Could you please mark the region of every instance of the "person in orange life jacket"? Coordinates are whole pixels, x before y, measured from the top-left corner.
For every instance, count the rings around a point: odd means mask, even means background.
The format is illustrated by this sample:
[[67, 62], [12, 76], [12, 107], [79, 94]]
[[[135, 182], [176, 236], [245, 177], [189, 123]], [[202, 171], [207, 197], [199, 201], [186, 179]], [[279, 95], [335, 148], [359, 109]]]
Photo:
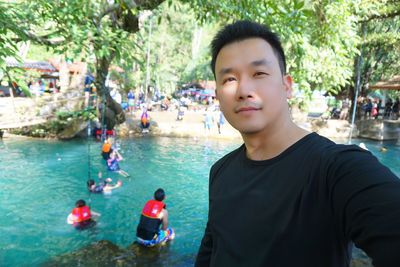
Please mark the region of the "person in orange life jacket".
[[162, 244], [174, 238], [175, 234], [172, 228], [168, 227], [168, 214], [165, 203], [163, 202], [165, 199], [165, 193], [163, 189], [160, 188], [155, 191], [154, 196], [154, 200], [147, 201], [142, 211], [142, 212], [139, 224], [138, 223], [136, 234], [138, 243], [144, 246], [149, 247], [159, 244]]
[[93, 178], [87, 181], [87, 187], [90, 192], [95, 193], [103, 193], [108, 194], [106, 193], [111, 193], [112, 190], [121, 186], [122, 185], [122, 181], [118, 181], [117, 183], [113, 185], [111, 184], [112, 180], [111, 178], [106, 178], [104, 181], [102, 178], [102, 174], [100, 171], [98, 175], [99, 181], [99, 182], [97, 185]]
[[87, 206], [85, 201], [81, 199], [82, 200], [78, 200], [75, 204], [75, 207], [69, 215], [67, 219], [67, 223], [69, 224], [73, 224], [73, 226], [77, 229], [81, 230], [92, 227], [96, 225], [96, 221], [91, 218], [100, 216], [100, 214], [90, 210], [91, 209]]
[[145, 129], [149, 128], [150, 124], [150, 119], [146, 108], [144, 108], [142, 113], [141, 116], [141, 125], [142, 129]]
[[128, 173], [121, 169], [118, 162], [122, 160], [123, 160], [123, 158], [119, 153], [117, 150], [113, 150], [110, 154], [110, 158], [107, 161], [108, 170], [111, 171], [116, 172], [120, 174], [125, 177], [128, 177], [129, 175]]
[[113, 151], [112, 144], [112, 140], [113, 139], [109, 138], [105, 140], [103, 145], [102, 148], [102, 156], [104, 160], [108, 160], [110, 157], [111, 152]]

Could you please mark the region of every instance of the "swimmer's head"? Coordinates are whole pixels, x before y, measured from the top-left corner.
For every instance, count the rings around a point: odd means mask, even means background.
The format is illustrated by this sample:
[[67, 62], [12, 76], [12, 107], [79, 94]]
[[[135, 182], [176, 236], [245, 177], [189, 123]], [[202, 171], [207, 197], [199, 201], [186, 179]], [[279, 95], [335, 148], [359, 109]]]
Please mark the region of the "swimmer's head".
[[87, 181], [87, 187], [90, 189], [94, 184], [95, 186], [95, 181], [92, 179], [91, 179]]
[[81, 207], [86, 206], [86, 202], [83, 200], [82, 199], [78, 200], [75, 204], [75, 205], [77, 208]]
[[154, 194], [154, 199], [158, 201], [163, 201], [165, 198], [165, 193], [163, 189], [161, 188], [160, 188], [156, 190]]

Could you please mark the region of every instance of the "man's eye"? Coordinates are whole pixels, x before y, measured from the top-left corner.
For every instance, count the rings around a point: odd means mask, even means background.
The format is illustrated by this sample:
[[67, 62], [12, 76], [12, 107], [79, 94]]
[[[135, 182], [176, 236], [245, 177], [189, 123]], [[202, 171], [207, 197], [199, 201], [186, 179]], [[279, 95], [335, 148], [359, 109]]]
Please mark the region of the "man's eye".
[[267, 73], [263, 72], [257, 72], [253, 75], [256, 76], [269, 75]]
[[233, 77], [229, 77], [223, 80], [223, 84], [228, 83], [226, 82], [231, 82], [237, 80]]

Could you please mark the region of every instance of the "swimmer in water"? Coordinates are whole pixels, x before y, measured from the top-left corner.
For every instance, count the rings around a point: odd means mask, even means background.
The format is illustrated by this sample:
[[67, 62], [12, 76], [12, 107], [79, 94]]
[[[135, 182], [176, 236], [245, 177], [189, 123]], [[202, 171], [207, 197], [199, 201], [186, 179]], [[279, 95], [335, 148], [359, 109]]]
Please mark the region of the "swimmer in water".
[[123, 160], [123, 158], [116, 149], [110, 153], [110, 157], [107, 161], [108, 170], [111, 171], [117, 172], [118, 173], [125, 177], [128, 177], [129, 175], [128, 173], [121, 169], [119, 165], [119, 161]]
[[111, 184], [112, 180], [111, 178], [102, 179], [102, 174], [100, 171], [98, 175], [99, 181], [98, 185], [93, 179], [91, 179], [87, 181], [87, 187], [90, 192], [95, 193], [108, 193], [122, 185], [122, 181], [118, 181], [117, 183], [113, 185]]
[[83, 199], [79, 200], [75, 203], [75, 207], [69, 215], [67, 219], [67, 223], [73, 225], [76, 229], [81, 230], [85, 229], [90, 228], [96, 225], [96, 221], [92, 218], [97, 217], [101, 215], [98, 213], [90, 210], [90, 207], [86, 206], [86, 202]]

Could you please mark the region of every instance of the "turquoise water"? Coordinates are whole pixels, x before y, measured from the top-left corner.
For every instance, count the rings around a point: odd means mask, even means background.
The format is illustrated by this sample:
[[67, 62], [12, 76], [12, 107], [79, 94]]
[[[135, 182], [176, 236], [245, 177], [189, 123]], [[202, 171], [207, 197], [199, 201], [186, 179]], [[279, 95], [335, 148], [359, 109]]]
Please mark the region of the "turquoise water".
[[[39, 140], [0, 140], [0, 215], [0, 266], [37, 266], [55, 256], [76, 250], [100, 240], [108, 240], [126, 249], [134, 240], [136, 227], [142, 207], [158, 187], [164, 188], [167, 194], [166, 201], [170, 215], [170, 225], [176, 230], [176, 238], [168, 248], [169, 254], [176, 258], [180, 266], [192, 266], [206, 223], [208, 204], [208, 175], [210, 166], [220, 157], [241, 144], [229, 141], [164, 138], [141, 138], [119, 140], [122, 153], [125, 159], [120, 164], [122, 169], [130, 173], [132, 177], [126, 178], [113, 173], [107, 175], [115, 181], [120, 179], [124, 182], [122, 188], [117, 189], [110, 195], [89, 195], [86, 189], [86, 182], [89, 171], [92, 177], [96, 177], [99, 170], [107, 172], [100, 154], [100, 144], [92, 140], [89, 144], [83, 140], [76, 140], [67, 142]], [[66, 223], [66, 218], [72, 209], [76, 200], [81, 198], [91, 202], [91, 209], [102, 214], [96, 227], [86, 231], [77, 231]], [[375, 142], [363, 141], [371, 151], [398, 175], [400, 175], [400, 147], [393, 144], [384, 144], [389, 150], [384, 153], [379, 152], [382, 144]], [[88, 151], [91, 158], [88, 162]]]

